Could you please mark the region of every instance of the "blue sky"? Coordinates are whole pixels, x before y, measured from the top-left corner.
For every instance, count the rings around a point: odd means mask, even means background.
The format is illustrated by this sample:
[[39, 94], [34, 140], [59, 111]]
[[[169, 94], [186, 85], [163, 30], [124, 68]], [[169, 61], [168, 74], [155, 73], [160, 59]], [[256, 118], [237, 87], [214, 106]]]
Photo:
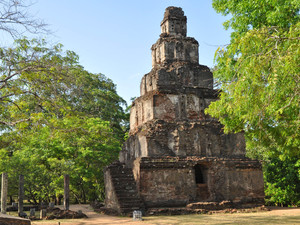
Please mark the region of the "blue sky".
[[154, 44], [159, 37], [160, 31], [160, 25], [166, 7], [171, 6], [182, 7], [187, 17], [187, 32], [188, 36], [193, 37], [199, 42], [199, 63], [211, 67], [213, 66], [213, 60], [215, 52], [218, 47], [229, 43], [230, 32], [224, 30], [222, 24], [226, 18], [216, 13], [213, 9], [209, 0], [97, 0], [35, 0], [35, 4], [30, 9], [30, 13], [45, 21], [54, 34], [46, 38], [55, 43], [62, 43], [66, 49], [74, 51], [80, 56], [80, 64], [84, 66], [86, 70], [95, 73], [103, 73], [117, 84], [117, 92], [121, 96], [129, 103], [131, 97], [136, 97], [140, 95], [139, 91], [140, 81], [143, 75], [147, 73], [151, 70], [151, 45]]

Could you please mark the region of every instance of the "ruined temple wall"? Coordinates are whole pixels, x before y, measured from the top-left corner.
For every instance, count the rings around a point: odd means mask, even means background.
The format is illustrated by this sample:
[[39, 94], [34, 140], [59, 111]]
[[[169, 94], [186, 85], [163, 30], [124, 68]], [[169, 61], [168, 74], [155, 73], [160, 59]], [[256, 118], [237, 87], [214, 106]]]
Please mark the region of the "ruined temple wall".
[[132, 105], [130, 112], [130, 130], [133, 131], [139, 126], [151, 120], [155, 119], [153, 109], [153, 99], [151, 98], [149, 98], [142, 101], [135, 101], [135, 103], [136, 104]]
[[182, 10], [179, 10], [175, 8], [171, 9], [170, 7], [169, 10], [165, 12], [163, 21], [161, 23], [161, 33], [164, 34], [170, 35], [172, 36], [185, 37], [187, 32], [187, 23], [186, 25], [187, 19]]
[[193, 170], [189, 167], [173, 168], [154, 168], [141, 168], [140, 173], [139, 191], [140, 195], [144, 202], [146, 207], [166, 207], [170, 206], [174, 207], [179, 206], [184, 206], [188, 203], [196, 198], [196, 187]]
[[118, 212], [120, 212], [120, 206], [118, 200], [116, 196], [116, 193], [112, 182], [112, 178], [111, 175], [110, 170], [105, 170], [104, 173], [105, 192], [105, 205], [108, 209], [109, 208], [116, 210]]
[[147, 74], [142, 78], [140, 86], [140, 92], [142, 96], [150, 92], [155, 91], [166, 93], [177, 93], [175, 94], [185, 93], [187, 88], [194, 88], [213, 89], [213, 76], [208, 67], [200, 65], [196, 63], [178, 62], [174, 62], [165, 67], [159, 65], [154, 67], [151, 72]]
[[264, 188], [263, 175], [261, 165], [258, 161], [253, 160], [245, 161], [224, 161], [214, 162], [210, 168], [209, 174], [208, 187], [210, 191], [212, 201], [219, 201], [226, 200], [234, 202], [249, 203], [253, 202], [264, 204]]
[[[264, 199], [264, 186], [262, 176], [261, 165], [256, 161], [246, 159], [244, 160], [224, 160], [220, 159], [216, 160], [212, 158], [195, 158], [182, 160], [170, 157], [168, 159], [164, 158], [157, 158], [153, 159], [147, 158], [139, 159], [135, 163], [136, 178], [138, 185], [139, 193], [144, 202], [147, 207], [183, 206], [191, 202], [200, 201], [210, 201], [214, 202], [229, 201], [239, 204], [246, 203], [263, 203]], [[201, 182], [199, 184], [199, 178], [195, 168], [200, 165], [202, 168]]]
[[213, 119], [204, 113], [205, 108], [215, 99], [202, 98], [202, 96], [198, 96], [194, 94], [183, 94], [179, 95], [173, 94], [154, 94], [143, 98], [137, 99], [131, 109], [130, 116], [130, 127], [131, 133], [143, 124], [154, 119], [169, 121], [177, 121], [184, 120], [199, 121], [209, 119]]
[[139, 157], [172, 156], [195, 156], [212, 157], [245, 158], [245, 141], [243, 133], [231, 134], [223, 134], [222, 127], [218, 122], [182, 122], [167, 122], [159, 120], [154, 120], [139, 127], [135, 134], [132, 133], [124, 145], [120, 155], [120, 161], [126, 163], [130, 167], [132, 167], [132, 161]]
[[161, 27], [161, 33], [176, 36], [183, 37], [187, 36], [186, 35], [187, 30], [186, 23], [182, 23], [182, 21], [172, 21], [166, 20], [162, 22]]
[[188, 38], [190, 37], [181, 38], [168, 37], [164, 38], [160, 38], [151, 48], [152, 52], [152, 66], [166, 62], [175, 61], [186, 61], [194, 63], [198, 63], [199, 58], [198, 47], [198, 42], [193, 38]]

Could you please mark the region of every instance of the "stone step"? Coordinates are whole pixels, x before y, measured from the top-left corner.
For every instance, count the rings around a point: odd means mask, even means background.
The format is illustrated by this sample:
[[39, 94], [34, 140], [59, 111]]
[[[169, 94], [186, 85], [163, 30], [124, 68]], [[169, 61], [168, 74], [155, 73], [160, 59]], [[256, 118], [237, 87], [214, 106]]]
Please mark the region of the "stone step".
[[136, 190], [136, 187], [131, 184], [125, 185], [127, 184], [120, 184], [114, 183], [114, 186], [117, 187], [116, 190]]
[[132, 189], [130, 192], [126, 191], [127, 192], [123, 191], [117, 191], [116, 194], [118, 197], [137, 197], [138, 195], [136, 191], [132, 191]]
[[122, 174], [118, 175], [116, 174], [111, 176], [113, 180], [114, 179], [122, 179], [120, 180], [127, 179], [134, 179], [134, 178], [133, 174]]
[[120, 178], [112, 178], [112, 181], [115, 182], [123, 183], [126, 182], [130, 182], [134, 184], [135, 184], [135, 179], [133, 178], [122, 178], [118, 177]]
[[141, 201], [138, 195], [133, 196], [129, 196], [121, 195], [117, 197], [120, 197], [118, 198], [125, 201], [130, 200], [128, 201], [136, 199], [140, 201]]
[[133, 211], [138, 210], [143, 210], [143, 207], [123, 207], [125, 208], [120, 208], [122, 213], [131, 213], [132, 215]]
[[138, 201], [134, 201], [130, 202], [122, 202], [120, 203], [120, 207], [140, 207], [144, 204], [142, 202]]
[[132, 195], [131, 195], [124, 193], [119, 193], [118, 195], [117, 193], [117, 198], [121, 200], [127, 199], [130, 198], [135, 199], [139, 199], [139, 195], [138, 197], [137, 194], [133, 194], [132, 192]]
[[130, 204], [134, 205], [138, 204], [138, 205], [142, 203], [140, 200], [141, 199], [135, 198], [137, 199], [129, 199], [131, 200], [127, 199], [118, 198], [119, 202], [123, 203], [121, 205], [124, 203], [125, 204]]
[[128, 187], [122, 186], [118, 186], [114, 188], [116, 189], [114, 190], [118, 193], [116, 194], [121, 194], [126, 192], [131, 193], [135, 193], [137, 192], [136, 187]]
[[130, 179], [128, 178], [134, 179], [134, 178], [133, 174], [122, 173], [120, 174], [113, 174], [110, 176], [114, 179], [126, 179], [124, 178]]
[[134, 178], [133, 174], [131, 173], [132, 174], [128, 173], [115, 173], [111, 175], [113, 179], [114, 178]]
[[134, 182], [133, 181], [129, 182], [113, 182], [115, 186], [116, 185], [119, 187], [123, 187], [121, 188], [126, 187], [130, 187], [132, 190], [132, 188], [136, 189], [136, 188], [135, 184], [131, 184]]
[[127, 204], [123, 203], [125, 204], [120, 204], [120, 209], [124, 209], [125, 208], [129, 209], [129, 207], [132, 211], [143, 208], [143, 205], [141, 204], [133, 204], [135, 205], [131, 204]]
[[137, 192], [136, 187], [130, 187], [116, 186], [115, 189], [116, 192], [120, 193], [125, 192], [129, 192], [133, 193]]
[[130, 184], [133, 186], [135, 186], [135, 180], [133, 179], [131, 180], [123, 180], [125, 181], [119, 180], [112, 180], [114, 184], [119, 184], [120, 185], [125, 184], [129, 185]]
[[110, 171], [124, 173], [125, 172], [129, 172], [129, 173], [133, 171], [129, 168], [117, 167], [112, 167], [111, 166]]
[[131, 181], [135, 181], [134, 177], [132, 176], [133, 177], [129, 176], [123, 176], [125, 175], [121, 176], [117, 176], [119, 177], [114, 176], [113, 175], [112, 180], [119, 181], [117, 180], [121, 181], [125, 181], [127, 180]]
[[127, 186], [115, 186], [115, 191], [117, 194], [118, 196], [118, 194], [129, 193], [127, 194], [137, 193], [137, 191], [136, 187], [132, 186], [131, 187]]
[[134, 205], [140, 205], [142, 202], [141, 203], [140, 199], [125, 200], [124, 199], [122, 200], [123, 199], [118, 199], [118, 201], [119, 201], [121, 205], [126, 204], [131, 205], [129, 204]]
[[122, 178], [118, 177], [120, 178], [114, 178], [110, 179], [113, 181], [111, 182], [117, 182], [122, 183], [129, 182], [134, 184], [135, 186], [135, 179], [133, 178]]
[[114, 190], [119, 203], [120, 208], [122, 213], [130, 214], [131, 213], [135, 210], [137, 210], [144, 209], [144, 205], [139, 196], [138, 193], [135, 180], [133, 174], [132, 169], [125, 168], [123, 164], [117, 163], [113, 165], [112, 164], [109, 168], [111, 177], [111, 180], [114, 186]]
[[128, 198], [138, 198], [140, 197], [136, 194], [138, 193], [132, 193], [134, 192], [130, 193], [125, 193], [127, 192], [123, 193], [119, 192], [117, 195], [119, 199]]
[[132, 173], [132, 169], [128, 168], [112, 168], [110, 171], [122, 173]]

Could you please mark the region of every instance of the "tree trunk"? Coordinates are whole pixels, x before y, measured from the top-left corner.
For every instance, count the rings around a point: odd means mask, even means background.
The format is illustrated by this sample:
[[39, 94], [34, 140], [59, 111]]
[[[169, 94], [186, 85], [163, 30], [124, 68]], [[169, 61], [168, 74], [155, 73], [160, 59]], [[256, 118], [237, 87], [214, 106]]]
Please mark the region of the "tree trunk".
[[13, 197], [14, 196], [10, 195], [9, 196], [10, 202], [9, 200], [10, 204], [11, 206], [13, 202]]

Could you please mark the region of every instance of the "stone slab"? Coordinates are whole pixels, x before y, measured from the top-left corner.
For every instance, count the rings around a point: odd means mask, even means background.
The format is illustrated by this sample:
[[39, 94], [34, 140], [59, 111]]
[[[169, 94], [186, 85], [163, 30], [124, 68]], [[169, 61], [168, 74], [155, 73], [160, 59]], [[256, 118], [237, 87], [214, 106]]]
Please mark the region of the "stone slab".
[[21, 217], [16, 217], [0, 213], [0, 224], [3, 225], [30, 225], [31, 223], [32, 222], [28, 219], [20, 218]]

